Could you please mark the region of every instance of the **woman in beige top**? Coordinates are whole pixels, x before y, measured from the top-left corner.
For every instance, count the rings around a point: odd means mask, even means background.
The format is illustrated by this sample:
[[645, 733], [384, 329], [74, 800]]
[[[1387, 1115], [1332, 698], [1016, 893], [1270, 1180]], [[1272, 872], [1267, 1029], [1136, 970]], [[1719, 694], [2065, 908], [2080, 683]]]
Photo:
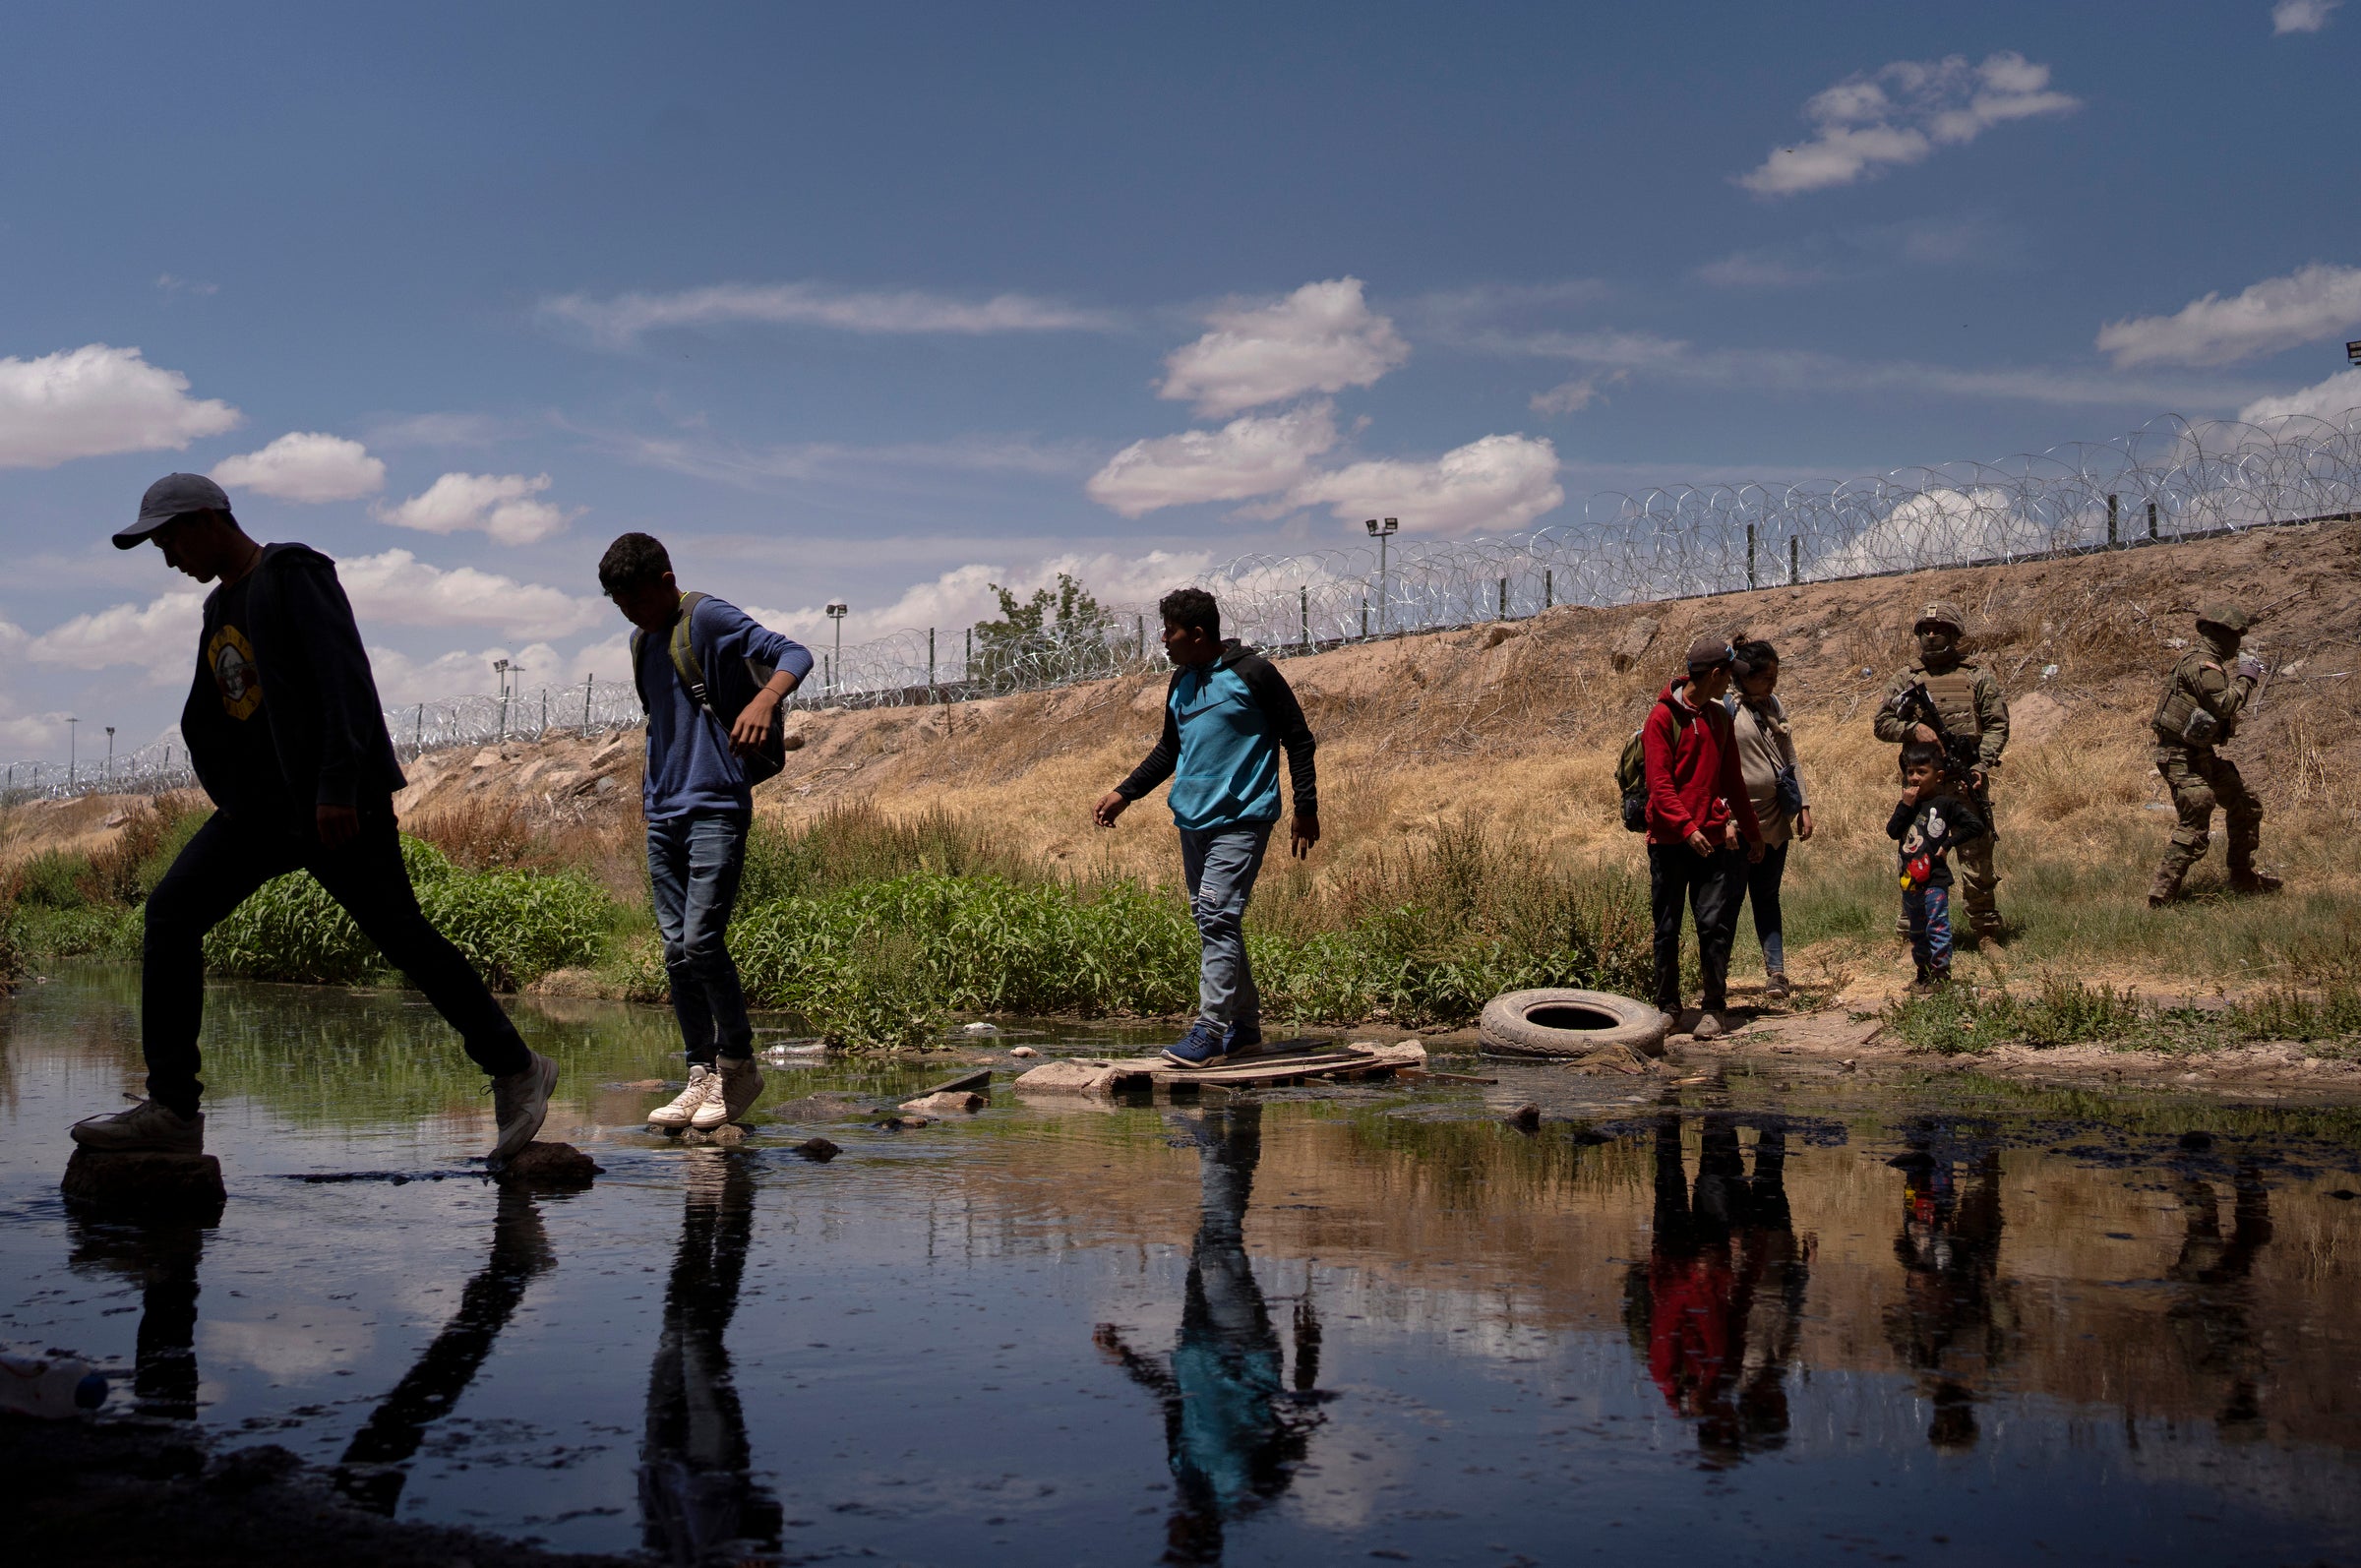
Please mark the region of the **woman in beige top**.
[[1780, 890], [1789, 844], [1813, 836], [1812, 814], [1802, 788], [1790, 728], [1775, 693], [1779, 675], [1778, 654], [1767, 641], [1745, 640], [1734, 645], [1739, 676], [1731, 696], [1734, 734], [1744, 782], [1762, 830], [1765, 854], [1748, 868], [1748, 895], [1767, 971], [1766, 995], [1784, 998], [1790, 990], [1785, 970]]

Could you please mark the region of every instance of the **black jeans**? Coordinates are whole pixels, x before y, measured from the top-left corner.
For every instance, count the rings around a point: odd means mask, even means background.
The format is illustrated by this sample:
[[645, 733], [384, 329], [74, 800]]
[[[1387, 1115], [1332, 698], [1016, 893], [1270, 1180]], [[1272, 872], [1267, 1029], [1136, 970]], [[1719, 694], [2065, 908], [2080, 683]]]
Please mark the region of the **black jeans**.
[[1768, 973], [1785, 973], [1781, 895], [1781, 887], [1790, 840], [1767, 847], [1763, 859], [1748, 866], [1746, 874], [1746, 895], [1752, 909], [1754, 925]]
[[1747, 861], [1741, 849], [1722, 849], [1709, 856], [1700, 856], [1685, 845], [1648, 845], [1654, 929], [1655, 1002], [1661, 1010], [1677, 1014], [1681, 1009], [1680, 969], [1681, 926], [1685, 904], [1693, 911], [1698, 936], [1703, 984], [1702, 1006], [1710, 1011], [1725, 1007], [1726, 980], [1735, 926], [1746, 887]]
[[464, 956], [424, 918], [407, 877], [391, 810], [363, 809], [357, 837], [333, 851], [314, 839], [292, 837], [272, 824], [213, 814], [187, 844], [146, 903], [143, 953], [142, 1026], [150, 1098], [182, 1115], [195, 1115], [201, 1099], [199, 1039], [204, 1001], [203, 937], [268, 880], [297, 869], [306, 870], [348, 911], [363, 932], [459, 1033], [467, 1053], [489, 1075], [504, 1075], [528, 1066], [530, 1055], [517, 1031]]

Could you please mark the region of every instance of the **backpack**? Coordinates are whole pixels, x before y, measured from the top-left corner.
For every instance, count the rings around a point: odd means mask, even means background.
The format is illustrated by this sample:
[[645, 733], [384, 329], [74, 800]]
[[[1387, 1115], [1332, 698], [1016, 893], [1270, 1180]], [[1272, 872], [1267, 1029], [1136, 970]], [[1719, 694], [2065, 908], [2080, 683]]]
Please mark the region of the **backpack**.
[[[1644, 743], [1645, 723], [1633, 732], [1622, 748], [1616, 769], [1616, 779], [1621, 798], [1622, 822], [1627, 830], [1644, 833], [1647, 829], [1647, 808], [1648, 796]], [[1692, 715], [1677, 704], [1673, 704], [1676, 742], [1679, 734], [1692, 719]]]
[[[710, 690], [692, 641], [691, 629], [695, 608], [708, 595], [693, 591], [682, 594], [681, 612], [671, 631], [668, 652], [676, 674], [696, 704], [719, 725], [726, 739], [734, 718], [775, 673], [775, 667], [751, 659], [738, 661], [742, 669], [725, 668]], [[750, 752], [730, 747], [750, 787], [768, 780], [783, 770], [785, 755], [783, 707], [773, 710], [768, 734]], [[645, 633], [635, 630], [630, 639], [633, 668], [636, 680]], [[732, 718], [724, 718], [712, 699], [717, 695]], [[640, 693], [644, 709], [647, 694]]]

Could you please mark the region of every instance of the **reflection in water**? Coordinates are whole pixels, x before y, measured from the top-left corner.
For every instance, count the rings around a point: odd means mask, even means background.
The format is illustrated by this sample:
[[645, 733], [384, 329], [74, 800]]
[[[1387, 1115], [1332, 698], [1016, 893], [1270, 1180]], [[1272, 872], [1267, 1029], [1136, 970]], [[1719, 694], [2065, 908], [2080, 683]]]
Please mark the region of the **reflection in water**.
[[2007, 1359], [2018, 1330], [2013, 1293], [1997, 1276], [2003, 1228], [2000, 1151], [1988, 1128], [1948, 1123], [1932, 1116], [1916, 1118], [1905, 1131], [1906, 1151], [1889, 1163], [1905, 1175], [1903, 1217], [1894, 1251], [1904, 1270], [1903, 1297], [1885, 1312], [1886, 1337], [1897, 1355], [1915, 1372], [1933, 1407], [1927, 1441], [1938, 1448], [1968, 1448], [1979, 1438], [1974, 1405], [1978, 1383]]
[[512, 1187], [500, 1190], [489, 1258], [464, 1288], [455, 1313], [349, 1442], [335, 1475], [337, 1488], [362, 1507], [389, 1516], [394, 1512], [406, 1479], [405, 1466], [421, 1445], [427, 1426], [449, 1414], [479, 1371], [499, 1335], [518, 1306], [531, 1280], [556, 1265], [534, 1197], [526, 1190]]
[[2185, 1216], [2186, 1237], [2168, 1278], [2189, 1288], [2169, 1310], [2168, 1318], [2193, 1366], [2227, 1380], [2224, 1404], [2214, 1419], [2224, 1435], [2258, 1436], [2261, 1432], [2260, 1386], [2266, 1360], [2252, 1328], [2250, 1277], [2258, 1251], [2273, 1236], [2268, 1194], [2253, 1161], [2241, 1162], [2235, 1176], [2232, 1231], [2227, 1239], [2222, 1236], [2215, 1186], [2192, 1174], [2184, 1175], [2177, 1188]]
[[1307, 1297], [1295, 1312], [1295, 1373], [1292, 1393], [1284, 1373], [1284, 1348], [1243, 1247], [1243, 1224], [1260, 1151], [1261, 1106], [1244, 1104], [1205, 1111], [1190, 1125], [1200, 1149], [1201, 1224], [1192, 1248], [1179, 1340], [1167, 1362], [1131, 1350], [1114, 1324], [1099, 1325], [1095, 1342], [1164, 1405], [1169, 1464], [1179, 1492], [1168, 1527], [1168, 1562], [1218, 1563], [1223, 1553], [1223, 1524], [1259, 1509], [1285, 1492], [1320, 1419], [1314, 1410], [1321, 1329]]
[[1773, 1119], [1759, 1126], [1752, 1175], [1748, 1176], [1734, 1117], [1708, 1115], [1693, 1194], [1685, 1178], [1679, 1117], [1668, 1114], [1657, 1120], [1653, 1235], [1649, 1260], [1628, 1272], [1625, 1300], [1627, 1332], [1670, 1408], [1697, 1422], [1699, 1447], [1709, 1467], [1723, 1466], [1784, 1443], [1790, 1425], [1784, 1374], [1793, 1364], [1808, 1275], [1808, 1248], [1798, 1247], [1785, 1185], [1786, 1126]]
[[71, 1223], [73, 1246], [69, 1265], [77, 1270], [106, 1270], [139, 1283], [142, 1297], [132, 1390], [138, 1415], [178, 1420], [194, 1419], [198, 1408], [199, 1374], [194, 1346], [205, 1227], [169, 1224], [146, 1226], [94, 1223], [76, 1218]]
[[729, 1560], [778, 1548], [783, 1519], [782, 1507], [750, 1476], [751, 1447], [724, 1339], [735, 1308], [752, 1230], [756, 1182], [744, 1162], [719, 1150], [696, 1150], [689, 1155], [684, 1228], [667, 1288], [662, 1335], [650, 1374], [639, 1478], [644, 1547], [664, 1562], [688, 1565]]

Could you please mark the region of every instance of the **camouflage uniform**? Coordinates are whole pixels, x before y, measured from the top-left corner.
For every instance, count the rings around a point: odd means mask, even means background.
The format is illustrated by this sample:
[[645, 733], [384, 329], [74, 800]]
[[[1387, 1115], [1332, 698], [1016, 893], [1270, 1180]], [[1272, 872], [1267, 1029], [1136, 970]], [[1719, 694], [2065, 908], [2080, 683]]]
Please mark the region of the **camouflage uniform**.
[[2233, 605], [2208, 605], [2199, 622], [2200, 643], [2179, 660], [2169, 678], [2151, 724], [2156, 737], [2155, 764], [2170, 790], [2178, 820], [2149, 895], [2151, 907], [2175, 898], [2190, 868], [2207, 853], [2215, 805], [2225, 813], [2230, 885], [2242, 891], [2268, 891], [2279, 885], [2278, 878], [2259, 874], [2253, 866], [2265, 808], [2245, 783], [2236, 765], [2216, 753], [2215, 746], [2233, 738], [2239, 718], [2260, 680], [2253, 662], [2238, 659], [2238, 647], [2249, 619]]
[[[1890, 682], [1885, 698], [1872, 723], [1878, 740], [1899, 745], [1914, 737], [1914, 724], [1893, 712], [1892, 703], [1912, 686], [1923, 685], [1951, 733], [1975, 735], [1984, 784], [1964, 794], [1986, 823], [1995, 823], [1988, 783], [2000, 764], [2009, 736], [2008, 705], [1995, 677], [1973, 661], [1958, 658], [1935, 666], [1920, 658]], [[1955, 847], [1954, 860], [1960, 895], [1976, 935], [1997, 935], [2002, 925], [1996, 906], [1997, 872], [1994, 863], [1996, 825], [1990, 834]], [[1939, 601], [1926, 606], [1914, 628], [1936, 622], [1964, 633], [1966, 620], [1956, 605]], [[1907, 935], [1907, 916], [1896, 929]]]

